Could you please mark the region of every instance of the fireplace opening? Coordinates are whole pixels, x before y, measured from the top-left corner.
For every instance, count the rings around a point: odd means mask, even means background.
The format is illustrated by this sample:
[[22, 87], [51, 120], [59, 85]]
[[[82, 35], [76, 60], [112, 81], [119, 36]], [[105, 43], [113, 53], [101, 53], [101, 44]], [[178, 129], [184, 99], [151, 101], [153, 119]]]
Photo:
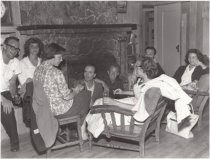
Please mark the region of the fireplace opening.
[[83, 56], [73, 60], [69, 59], [66, 59], [67, 67], [68, 82], [71, 82], [72, 79], [83, 79], [84, 77], [83, 75], [85, 66], [88, 64], [93, 64], [96, 68], [96, 73], [98, 78], [103, 77], [103, 76], [107, 71], [110, 65], [112, 64], [116, 64], [117, 62], [116, 58], [111, 53], [103, 52], [100, 53], [96, 52], [98, 53], [93, 53], [86, 55]]

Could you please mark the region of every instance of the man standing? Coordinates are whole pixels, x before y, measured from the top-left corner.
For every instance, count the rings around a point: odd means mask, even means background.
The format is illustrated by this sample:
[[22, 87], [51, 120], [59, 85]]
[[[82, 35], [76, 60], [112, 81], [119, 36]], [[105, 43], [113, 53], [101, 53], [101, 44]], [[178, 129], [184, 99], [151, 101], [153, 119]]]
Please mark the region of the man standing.
[[16, 57], [19, 53], [20, 52], [19, 47], [19, 39], [15, 37], [11, 36], [12, 37], [7, 37], [4, 42], [2, 48], [0, 55], [0, 63], [1, 71], [0, 75], [1, 81], [0, 85], [1, 97], [1, 122], [8, 135], [10, 139], [11, 149], [12, 153], [19, 150], [19, 140], [17, 130], [17, 125], [14, 112], [14, 104], [12, 103], [19, 104], [20, 102], [20, 97], [17, 92], [17, 84], [16, 86], [18, 74], [22, 73], [21, 72], [19, 65], [19, 61]]
[[148, 57], [152, 58], [156, 63], [158, 68], [159, 73], [158, 76], [162, 75], [160, 74], [165, 74], [164, 70], [162, 68], [158, 62], [157, 61], [155, 57], [156, 55], [156, 49], [153, 47], [150, 46], [146, 48], [145, 51], [145, 56]]

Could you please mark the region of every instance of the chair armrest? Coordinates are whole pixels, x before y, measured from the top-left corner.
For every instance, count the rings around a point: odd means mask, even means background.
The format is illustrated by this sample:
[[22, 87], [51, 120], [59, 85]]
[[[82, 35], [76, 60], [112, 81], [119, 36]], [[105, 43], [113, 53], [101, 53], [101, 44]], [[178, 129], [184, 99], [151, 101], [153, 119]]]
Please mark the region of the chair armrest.
[[101, 113], [108, 113], [113, 112], [123, 114], [129, 116], [133, 116], [134, 114], [134, 112], [130, 110], [121, 108], [117, 106], [113, 105], [97, 105], [90, 108], [90, 114]]
[[187, 94], [194, 95], [207, 96], [209, 96], [209, 93], [208, 92], [200, 91], [184, 90]]

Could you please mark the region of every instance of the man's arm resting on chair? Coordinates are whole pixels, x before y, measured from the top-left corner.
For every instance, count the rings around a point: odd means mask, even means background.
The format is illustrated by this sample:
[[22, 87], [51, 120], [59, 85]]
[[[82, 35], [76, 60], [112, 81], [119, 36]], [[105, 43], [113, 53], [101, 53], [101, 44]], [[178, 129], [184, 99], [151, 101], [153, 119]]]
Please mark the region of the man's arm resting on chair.
[[123, 103], [115, 100], [108, 97], [106, 97], [102, 100], [104, 100], [104, 104], [109, 105], [114, 105], [124, 109], [132, 110], [132, 109], [134, 105], [130, 104]]

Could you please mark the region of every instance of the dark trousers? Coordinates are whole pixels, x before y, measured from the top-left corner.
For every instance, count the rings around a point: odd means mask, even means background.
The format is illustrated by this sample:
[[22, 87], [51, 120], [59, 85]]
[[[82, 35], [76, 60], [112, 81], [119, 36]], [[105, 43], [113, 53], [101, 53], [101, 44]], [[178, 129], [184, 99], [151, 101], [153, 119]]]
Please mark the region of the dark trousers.
[[[12, 111], [8, 114], [7, 114], [3, 111], [3, 107], [1, 103], [1, 122], [4, 128], [10, 139], [11, 146], [12, 145], [19, 145], [19, 139], [17, 129], [17, 124], [16, 122], [14, 109], [12, 107]], [[12, 100], [12, 98], [10, 92], [4, 92], [0, 94], [2, 95], [9, 100], [13, 101]]]
[[91, 97], [91, 92], [86, 90], [84, 90], [80, 92], [74, 97], [74, 100], [71, 108], [65, 113], [61, 115], [58, 115], [57, 118], [69, 117], [72, 116], [76, 115], [80, 115], [81, 119], [81, 124], [82, 124], [87, 114], [88, 114], [89, 108]]

